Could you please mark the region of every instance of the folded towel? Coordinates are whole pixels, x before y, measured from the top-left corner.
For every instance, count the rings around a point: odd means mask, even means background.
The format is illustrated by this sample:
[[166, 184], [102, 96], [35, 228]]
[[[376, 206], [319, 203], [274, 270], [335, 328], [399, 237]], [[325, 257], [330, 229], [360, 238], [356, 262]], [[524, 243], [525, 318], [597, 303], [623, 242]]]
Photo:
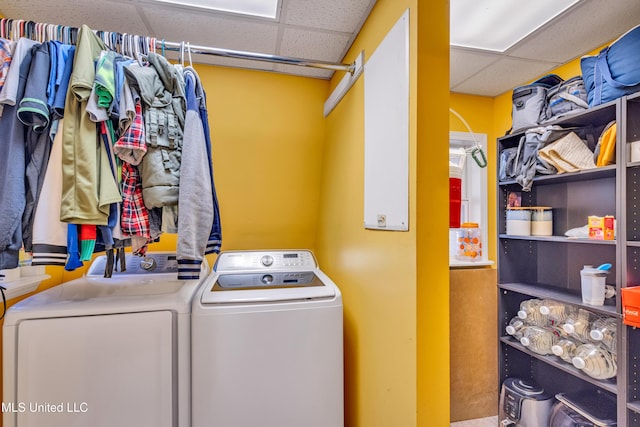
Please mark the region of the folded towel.
[[556, 167], [559, 173], [570, 172], [574, 172], [585, 169], [596, 168], [593, 157], [593, 153], [583, 141], [573, 132], [572, 132], [539, 150], [538, 156], [545, 161]]

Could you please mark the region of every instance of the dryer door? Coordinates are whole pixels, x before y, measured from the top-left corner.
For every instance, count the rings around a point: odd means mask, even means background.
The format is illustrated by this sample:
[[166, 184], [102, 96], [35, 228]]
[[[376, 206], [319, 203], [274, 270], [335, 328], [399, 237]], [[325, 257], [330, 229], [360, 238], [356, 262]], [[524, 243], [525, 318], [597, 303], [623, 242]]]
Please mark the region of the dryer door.
[[25, 320], [19, 324], [17, 336], [17, 398], [16, 407], [17, 427], [57, 427], [79, 425], [96, 427], [129, 426], [173, 426], [176, 415], [174, 408], [173, 358], [172, 315], [169, 311]]

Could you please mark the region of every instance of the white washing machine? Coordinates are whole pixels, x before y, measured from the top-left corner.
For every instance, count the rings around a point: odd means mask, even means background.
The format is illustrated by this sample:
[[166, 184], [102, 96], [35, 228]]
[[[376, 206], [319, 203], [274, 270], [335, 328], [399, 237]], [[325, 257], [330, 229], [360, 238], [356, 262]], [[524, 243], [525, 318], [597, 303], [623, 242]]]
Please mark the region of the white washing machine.
[[311, 251], [294, 250], [290, 251], [253, 251], [227, 252], [220, 254], [212, 272], [201, 287], [193, 301], [192, 316], [192, 427], [218, 426], [223, 427], [340, 427], [344, 425], [343, 386], [343, 310], [340, 290], [318, 267]]
[[[106, 256], [97, 257], [84, 277], [67, 282], [32, 296], [11, 307], [5, 317], [3, 331], [3, 426], [8, 427], [66, 427], [70, 426], [95, 427], [177, 427], [190, 427], [190, 315], [192, 298], [202, 280], [177, 280], [178, 267], [175, 254], [152, 253], [143, 258], [126, 255], [126, 272], [114, 272], [112, 278], [103, 278]], [[204, 262], [201, 268], [201, 279], [208, 277], [208, 265]]]

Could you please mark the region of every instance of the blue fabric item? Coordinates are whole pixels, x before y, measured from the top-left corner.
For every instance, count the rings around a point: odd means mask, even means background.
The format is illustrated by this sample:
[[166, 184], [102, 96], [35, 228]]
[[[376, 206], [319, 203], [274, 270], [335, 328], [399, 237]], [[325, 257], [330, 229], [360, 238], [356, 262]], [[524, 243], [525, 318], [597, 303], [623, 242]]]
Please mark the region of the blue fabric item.
[[66, 100], [67, 91], [73, 67], [73, 63], [75, 51], [75, 46], [70, 46], [67, 59], [60, 82], [57, 88], [53, 104], [53, 111], [54, 117], [58, 119], [64, 117], [64, 108]]
[[46, 94], [47, 96], [47, 103], [50, 108], [52, 108], [55, 96], [56, 86], [58, 53], [58, 49], [61, 44], [59, 41], [51, 41], [47, 42], [49, 50], [50, 59], [50, 63], [49, 76]]
[[591, 107], [605, 103], [640, 90], [640, 70], [637, 59], [640, 55], [640, 25], [630, 30], [615, 41], [609, 46], [601, 50], [597, 56], [588, 56], [582, 57], [580, 62], [582, 75], [588, 95], [588, 102]]
[[50, 70], [47, 91], [47, 104], [52, 111], [55, 100], [55, 97], [59, 86], [62, 80], [64, 71], [70, 50], [75, 49], [73, 45], [63, 44], [58, 41], [50, 41], [46, 43], [49, 45], [50, 61]]
[[114, 63], [115, 75], [115, 98], [113, 104], [115, 108], [119, 108], [120, 98], [122, 86], [124, 85], [125, 79], [124, 67], [134, 62], [134, 60], [125, 58], [121, 56], [117, 56]]
[[80, 252], [79, 243], [78, 226], [75, 224], [68, 224], [67, 241], [67, 245], [68, 257], [67, 262], [64, 268], [67, 271], [73, 271], [78, 268], [83, 266], [83, 264], [80, 260]]

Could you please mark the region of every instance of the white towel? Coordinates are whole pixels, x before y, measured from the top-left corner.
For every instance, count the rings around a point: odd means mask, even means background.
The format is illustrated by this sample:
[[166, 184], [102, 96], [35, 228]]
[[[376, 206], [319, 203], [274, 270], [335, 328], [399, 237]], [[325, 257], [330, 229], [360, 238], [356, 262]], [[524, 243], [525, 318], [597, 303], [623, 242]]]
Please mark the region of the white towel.
[[582, 140], [573, 132], [567, 135], [539, 150], [538, 154], [541, 159], [553, 165], [557, 169], [559, 174], [566, 172], [574, 172], [585, 169], [595, 168], [596, 166], [593, 158], [594, 154]]

